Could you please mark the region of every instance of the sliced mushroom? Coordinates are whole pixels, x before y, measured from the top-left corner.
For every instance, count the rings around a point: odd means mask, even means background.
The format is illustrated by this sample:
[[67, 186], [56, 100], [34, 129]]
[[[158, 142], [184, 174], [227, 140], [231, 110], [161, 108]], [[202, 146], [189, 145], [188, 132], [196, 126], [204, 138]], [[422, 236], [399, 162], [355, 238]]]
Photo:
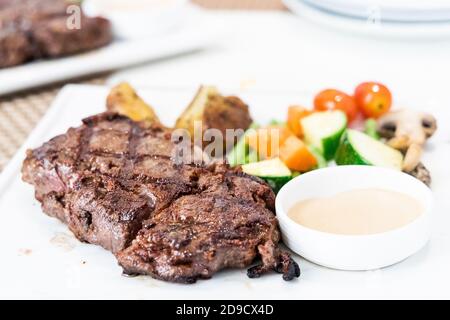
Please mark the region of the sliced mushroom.
[[377, 130], [380, 136], [387, 139], [387, 144], [396, 149], [402, 151], [405, 155], [403, 171], [407, 172], [411, 172], [417, 167], [420, 162], [423, 147], [426, 141], [434, 134], [437, 129], [437, 121], [433, 116], [427, 113], [412, 110], [402, 109], [402, 110], [391, 112], [382, 117], [378, 121], [378, 125]]
[[407, 173], [421, 181], [429, 187], [431, 186], [431, 182], [432, 182], [430, 173], [428, 169], [421, 163], [419, 163], [413, 171]]

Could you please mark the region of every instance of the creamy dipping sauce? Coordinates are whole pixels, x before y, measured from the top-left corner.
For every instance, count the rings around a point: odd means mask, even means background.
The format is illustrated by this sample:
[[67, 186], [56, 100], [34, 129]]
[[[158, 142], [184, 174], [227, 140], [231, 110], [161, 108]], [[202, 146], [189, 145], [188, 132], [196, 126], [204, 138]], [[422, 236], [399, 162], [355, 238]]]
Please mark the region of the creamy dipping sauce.
[[328, 233], [350, 235], [364, 235], [380, 233], [392, 230], [406, 225], [412, 222], [422, 214], [424, 209], [419, 201], [407, 195], [397, 192], [373, 188], [367, 189], [358, 189], [340, 193], [330, 197], [322, 198], [314, 198], [301, 201], [294, 205], [288, 212], [288, 216], [297, 223], [303, 226], [320, 231]]

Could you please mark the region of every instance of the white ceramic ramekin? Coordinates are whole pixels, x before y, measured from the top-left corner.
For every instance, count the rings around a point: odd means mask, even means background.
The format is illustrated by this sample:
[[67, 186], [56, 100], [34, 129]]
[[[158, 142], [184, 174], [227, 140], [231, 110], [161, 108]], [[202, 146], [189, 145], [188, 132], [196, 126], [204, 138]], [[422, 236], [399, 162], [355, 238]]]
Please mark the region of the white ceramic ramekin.
[[[431, 190], [420, 181], [404, 173], [390, 169], [370, 166], [337, 166], [317, 170], [301, 175], [291, 181], [282, 188], [276, 199], [276, 210], [284, 243], [292, 250], [308, 260], [327, 267], [343, 270], [368, 270], [382, 268], [402, 261], [422, 248], [428, 242], [430, 230], [430, 216], [432, 211], [433, 199]], [[423, 206], [424, 210], [423, 214], [411, 223], [395, 230], [371, 235], [342, 235], [326, 233], [305, 227], [295, 222], [287, 216], [288, 210], [299, 201], [314, 197], [330, 196], [345, 191], [362, 188], [378, 188], [400, 192], [413, 197]]]

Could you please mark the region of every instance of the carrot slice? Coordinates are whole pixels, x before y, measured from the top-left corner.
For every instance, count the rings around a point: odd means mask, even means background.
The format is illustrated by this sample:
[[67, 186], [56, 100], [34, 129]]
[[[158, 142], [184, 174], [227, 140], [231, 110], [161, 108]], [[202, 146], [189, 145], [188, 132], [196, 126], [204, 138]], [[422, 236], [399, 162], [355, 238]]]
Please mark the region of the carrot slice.
[[286, 127], [280, 126], [267, 126], [269, 127], [260, 128], [250, 133], [247, 138], [247, 143], [252, 149], [257, 151], [260, 159], [269, 159], [275, 157], [279, 155], [280, 146], [290, 137], [294, 137], [293, 133]]
[[310, 152], [305, 143], [295, 136], [291, 136], [281, 145], [280, 150], [280, 157], [283, 162], [292, 170], [303, 172], [313, 169], [317, 164], [317, 160], [314, 155]]
[[297, 137], [302, 138], [303, 136], [303, 132], [301, 124], [301, 119], [313, 113], [313, 111], [312, 111], [300, 106], [292, 106], [288, 108], [287, 126]]

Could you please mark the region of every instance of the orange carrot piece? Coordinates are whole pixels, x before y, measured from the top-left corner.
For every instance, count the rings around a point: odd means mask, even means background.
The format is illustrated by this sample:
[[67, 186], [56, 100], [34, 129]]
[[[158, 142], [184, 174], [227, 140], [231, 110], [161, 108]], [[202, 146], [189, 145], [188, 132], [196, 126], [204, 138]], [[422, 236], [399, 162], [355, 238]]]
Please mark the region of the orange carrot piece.
[[312, 111], [300, 106], [292, 106], [288, 108], [287, 125], [288, 127], [297, 137], [302, 138], [303, 136], [303, 131], [301, 125], [301, 119], [313, 113], [313, 111]]
[[286, 127], [280, 126], [269, 126], [267, 127], [258, 129], [254, 132], [249, 134], [247, 138], [247, 142], [250, 147], [258, 152], [259, 159], [268, 159], [279, 156], [279, 151], [281, 146], [289, 137], [294, 136], [292, 132]]
[[316, 166], [317, 166], [317, 160], [313, 154], [309, 150], [303, 141], [302, 141], [297, 137], [291, 136], [281, 145], [280, 150], [280, 159], [292, 170], [303, 172], [310, 170]]

